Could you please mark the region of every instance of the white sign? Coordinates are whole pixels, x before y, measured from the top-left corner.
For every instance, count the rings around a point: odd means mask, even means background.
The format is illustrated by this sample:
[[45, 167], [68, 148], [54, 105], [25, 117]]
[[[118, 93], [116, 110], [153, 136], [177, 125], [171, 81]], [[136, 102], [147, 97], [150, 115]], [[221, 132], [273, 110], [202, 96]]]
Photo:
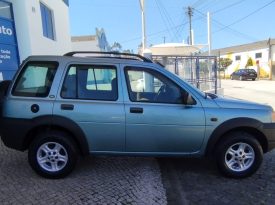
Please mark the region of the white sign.
[[0, 34], [2, 34], [11, 36], [13, 34], [12, 29], [8, 28], [6, 28], [6, 27], [2, 25], [1, 27], [0, 25]]

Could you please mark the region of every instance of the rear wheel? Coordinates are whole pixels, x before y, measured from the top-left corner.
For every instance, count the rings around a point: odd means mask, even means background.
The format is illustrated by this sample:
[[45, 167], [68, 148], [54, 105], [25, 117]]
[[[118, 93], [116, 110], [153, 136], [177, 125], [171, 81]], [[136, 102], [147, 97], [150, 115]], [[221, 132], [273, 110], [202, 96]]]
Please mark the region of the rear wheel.
[[33, 170], [41, 176], [48, 178], [61, 178], [67, 176], [73, 169], [76, 163], [77, 159], [77, 150], [74, 143], [67, 134], [59, 131], [53, 131], [55, 132], [39, 134], [34, 140], [31, 144], [29, 148], [28, 157], [29, 163]]
[[252, 81], [255, 81], [255, 78], [252, 78]]
[[229, 134], [226, 139], [222, 141], [217, 145], [217, 149], [216, 156], [217, 164], [221, 172], [228, 177], [239, 178], [247, 177], [253, 174], [260, 166], [262, 162], [263, 157], [263, 153], [262, 148], [258, 141], [251, 135], [247, 133], [237, 131], [239, 132], [233, 132]]

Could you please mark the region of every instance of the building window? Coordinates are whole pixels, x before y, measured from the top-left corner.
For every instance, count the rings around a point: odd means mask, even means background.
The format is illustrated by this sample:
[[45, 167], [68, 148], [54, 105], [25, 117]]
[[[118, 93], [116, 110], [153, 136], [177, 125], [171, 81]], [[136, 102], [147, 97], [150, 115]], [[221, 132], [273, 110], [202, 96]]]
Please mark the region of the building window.
[[48, 7], [41, 3], [40, 4], [41, 15], [43, 31], [43, 36], [53, 40], [55, 40], [53, 24], [53, 16], [52, 12]]
[[256, 53], [255, 56], [255, 58], [262, 58], [262, 53]]
[[0, 1], [0, 17], [9, 18], [7, 19], [12, 19], [11, 10], [11, 5], [9, 3], [3, 2]]
[[240, 55], [236, 55], [238, 56], [235, 56], [235, 60], [237, 61], [241, 60], [241, 56]]

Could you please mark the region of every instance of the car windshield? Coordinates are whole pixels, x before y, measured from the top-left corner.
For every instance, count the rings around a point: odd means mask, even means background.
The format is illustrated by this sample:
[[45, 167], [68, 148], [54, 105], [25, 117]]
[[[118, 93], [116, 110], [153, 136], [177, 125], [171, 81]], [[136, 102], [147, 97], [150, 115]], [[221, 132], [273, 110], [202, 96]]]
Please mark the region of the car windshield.
[[248, 69], [247, 72], [250, 73], [255, 73], [256, 71], [252, 69]]
[[257, 72], [253, 69], [243, 69], [243, 72], [251, 73], [255, 73]]
[[195, 90], [198, 92], [196, 93], [198, 93], [203, 97], [207, 96], [205, 95], [207, 94], [196, 87], [192, 84], [188, 82], [183, 78], [173, 73], [170, 73], [179, 79], [183, 81]]

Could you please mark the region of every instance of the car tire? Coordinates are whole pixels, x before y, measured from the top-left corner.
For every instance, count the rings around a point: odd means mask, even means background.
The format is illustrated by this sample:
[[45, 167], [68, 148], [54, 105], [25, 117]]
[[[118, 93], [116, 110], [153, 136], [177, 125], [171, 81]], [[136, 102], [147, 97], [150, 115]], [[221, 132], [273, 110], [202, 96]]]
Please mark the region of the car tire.
[[237, 178], [242, 178], [247, 177], [251, 175], [257, 171], [261, 164], [263, 159], [263, 151], [261, 146], [257, 140], [251, 135], [245, 132], [236, 131], [238, 132], [233, 132], [228, 134], [225, 139], [220, 142], [217, 147], [216, 154], [216, 159], [218, 167], [222, 174], [228, 177]]
[[71, 173], [77, 161], [78, 156], [78, 152], [74, 142], [68, 134], [60, 131], [52, 131], [49, 133], [39, 133], [31, 143], [29, 147], [28, 158], [29, 163], [33, 170], [42, 177], [55, 179], [62, 178], [66, 176]]
[[255, 78], [252, 78], [252, 81], [255, 81]]

